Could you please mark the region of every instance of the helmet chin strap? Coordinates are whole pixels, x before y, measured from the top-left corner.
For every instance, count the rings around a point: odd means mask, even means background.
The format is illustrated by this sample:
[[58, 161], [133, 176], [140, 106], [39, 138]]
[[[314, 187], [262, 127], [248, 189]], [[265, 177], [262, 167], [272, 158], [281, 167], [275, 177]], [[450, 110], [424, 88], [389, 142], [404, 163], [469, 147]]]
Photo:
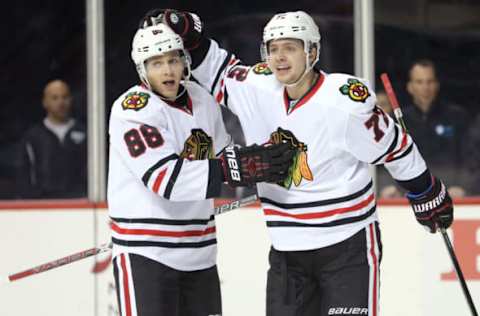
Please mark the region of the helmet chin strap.
[[[184, 56], [184, 61], [187, 72], [187, 73], [183, 75], [183, 81], [182, 79], [184, 85], [190, 80], [191, 74], [191, 68], [190, 64], [188, 60], [188, 57]], [[156, 94], [164, 101], [175, 101], [179, 98], [185, 94], [186, 90], [185, 86], [180, 93], [176, 95], [175, 99], [173, 100], [166, 98], [159, 93]], [[152, 87], [146, 76], [142, 76], [143, 82], [147, 87], [149, 90], [153, 91]], [[145, 68], [145, 72], [146, 74], [146, 70]]]
[[302, 75], [298, 76], [300, 77], [292, 83], [286, 83], [284, 84], [285, 86], [290, 88], [298, 86], [303, 80], [308, 73], [313, 69], [313, 65], [309, 63], [309, 57], [307, 53], [306, 58], [305, 69]]

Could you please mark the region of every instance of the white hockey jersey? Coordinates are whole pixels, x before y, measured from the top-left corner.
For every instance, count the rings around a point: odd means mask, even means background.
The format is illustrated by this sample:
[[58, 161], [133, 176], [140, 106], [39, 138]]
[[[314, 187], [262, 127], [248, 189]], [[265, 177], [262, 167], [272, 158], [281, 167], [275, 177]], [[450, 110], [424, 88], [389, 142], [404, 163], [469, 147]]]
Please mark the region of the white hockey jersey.
[[412, 140], [391, 118], [375, 106], [376, 100], [375, 94], [364, 80], [345, 74], [330, 74], [320, 73], [315, 84], [301, 99], [291, 102], [288, 98], [285, 87], [277, 80], [265, 63], [249, 67], [240, 65], [233, 55], [220, 48], [215, 41], [211, 41], [209, 50], [205, 58], [193, 72], [196, 79], [215, 96], [218, 102], [226, 106], [238, 116], [248, 145], [270, 141], [282, 134], [283, 139], [291, 139], [302, 151], [297, 156], [292, 174], [283, 187], [279, 185], [261, 183], [257, 186], [266, 222], [274, 248], [283, 251], [316, 249], [337, 243], [350, 237], [373, 221], [377, 220], [376, 205], [371, 176], [368, 168], [369, 164], [384, 164], [392, 176], [399, 180], [411, 180], [426, 171], [425, 163]]
[[231, 142], [223, 124], [220, 108], [211, 95], [198, 85], [192, 82], [185, 83], [188, 107], [181, 107], [165, 102], [157, 95], [141, 86], [133, 86], [118, 98], [113, 105], [109, 123], [110, 146], [108, 181], [108, 200], [114, 256], [124, 252], [139, 254], [178, 270], [189, 271], [203, 269], [214, 266], [216, 258], [216, 247], [215, 224], [213, 213], [213, 198], [207, 199], [210, 167], [210, 160], [191, 160], [193, 151], [201, 151], [204, 158], [213, 158]]

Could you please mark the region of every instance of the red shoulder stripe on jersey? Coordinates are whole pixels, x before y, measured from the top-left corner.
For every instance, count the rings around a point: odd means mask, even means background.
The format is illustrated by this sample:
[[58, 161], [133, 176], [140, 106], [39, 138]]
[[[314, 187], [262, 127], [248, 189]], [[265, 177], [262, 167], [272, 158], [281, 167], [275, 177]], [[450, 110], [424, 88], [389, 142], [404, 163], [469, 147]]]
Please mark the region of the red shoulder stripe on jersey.
[[112, 230], [119, 234], [126, 235], [146, 235], [150, 236], [171, 237], [175, 237], [179, 238], [184, 237], [192, 237], [203, 236], [215, 233], [216, 231], [216, 226], [209, 227], [204, 230], [175, 231], [171, 231], [151, 229], [131, 229], [119, 227], [115, 222], [110, 224]]
[[315, 83], [305, 95], [301, 97], [297, 103], [295, 105], [290, 112], [288, 112], [289, 106], [289, 100], [287, 90], [288, 89], [284, 88], [284, 103], [287, 114], [291, 114], [292, 112], [300, 107], [309, 101], [313, 95], [317, 92], [322, 85], [324, 81], [325, 77], [321, 72]]
[[374, 194], [372, 193], [368, 198], [352, 206], [330, 210], [312, 213], [294, 214], [289, 213], [271, 209], [264, 209], [264, 215], [271, 215], [287, 217], [298, 219], [318, 219], [340, 214], [344, 214], [350, 212], [356, 211], [365, 207], [369, 205], [374, 199]]
[[406, 146], [408, 142], [408, 140], [407, 133], [403, 132], [402, 131], [403, 137], [402, 135], [402, 140], [401, 145], [399, 149], [393, 152], [388, 155], [385, 161], [388, 162], [389, 162], [394, 158], [396, 154], [400, 153]]
[[220, 103], [222, 99], [224, 94], [223, 92], [224, 80], [222, 79], [220, 83], [220, 89], [216, 96], [216, 102], [219, 103]]
[[392, 152], [397, 145], [398, 141], [398, 138], [399, 130], [397, 126], [398, 125], [394, 125], [394, 133], [395, 131], [394, 137], [390, 145], [386, 151], [380, 156], [369, 164], [375, 164], [382, 159], [391, 152]]
[[165, 176], [167, 169], [166, 167], [164, 170], [160, 171], [156, 179], [155, 180], [153, 187], [153, 192], [158, 193], [158, 191], [160, 187], [161, 183]]
[[213, 94], [218, 81], [220, 78], [222, 74], [227, 67], [229, 65], [233, 64], [235, 61], [235, 59], [232, 53], [228, 53], [222, 64], [218, 70], [216, 75], [214, 79], [210, 90], [210, 94], [214, 95]]
[[148, 187], [148, 183], [153, 173], [163, 165], [169, 161], [172, 160], [178, 159], [180, 157], [176, 154], [172, 154], [166, 157], [165, 157], [156, 163], [146, 171], [144, 175], [142, 177], [142, 181], [146, 187], [147, 185]]
[[171, 175], [165, 190], [164, 193], [164, 197], [167, 199], [169, 199], [171, 195], [172, 190], [175, 183], [179, 174], [184, 161], [184, 159], [177, 159], [177, 161], [174, 167], [174, 169]]

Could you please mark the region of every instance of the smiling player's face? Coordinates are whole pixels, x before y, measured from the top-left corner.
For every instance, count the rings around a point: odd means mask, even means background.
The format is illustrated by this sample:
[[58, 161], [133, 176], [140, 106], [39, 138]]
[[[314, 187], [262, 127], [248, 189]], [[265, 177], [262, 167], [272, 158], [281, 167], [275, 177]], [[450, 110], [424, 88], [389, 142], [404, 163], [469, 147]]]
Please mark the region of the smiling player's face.
[[184, 70], [184, 64], [179, 52], [180, 51], [172, 51], [159, 56], [152, 57], [146, 61], [146, 68], [147, 78], [153, 90], [168, 99], [175, 100], [178, 93], [180, 83]]
[[269, 65], [271, 70], [279, 81], [284, 84], [289, 84], [295, 82], [304, 73], [306, 66], [306, 55], [304, 50], [302, 41], [295, 39], [281, 39], [277, 40], [273, 40], [269, 43], [269, 47], [268, 51], [269, 55]]

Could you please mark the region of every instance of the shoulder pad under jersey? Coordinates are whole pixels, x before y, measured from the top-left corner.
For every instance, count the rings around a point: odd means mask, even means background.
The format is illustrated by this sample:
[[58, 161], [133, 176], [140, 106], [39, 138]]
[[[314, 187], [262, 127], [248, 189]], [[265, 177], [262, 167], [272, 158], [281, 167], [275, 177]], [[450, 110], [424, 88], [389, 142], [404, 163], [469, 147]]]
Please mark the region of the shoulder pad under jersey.
[[338, 104], [344, 111], [361, 113], [372, 110], [376, 101], [376, 97], [367, 80], [346, 74], [334, 73], [327, 76], [328, 81], [330, 81], [329, 85], [333, 91], [330, 93], [337, 94], [336, 99]]

